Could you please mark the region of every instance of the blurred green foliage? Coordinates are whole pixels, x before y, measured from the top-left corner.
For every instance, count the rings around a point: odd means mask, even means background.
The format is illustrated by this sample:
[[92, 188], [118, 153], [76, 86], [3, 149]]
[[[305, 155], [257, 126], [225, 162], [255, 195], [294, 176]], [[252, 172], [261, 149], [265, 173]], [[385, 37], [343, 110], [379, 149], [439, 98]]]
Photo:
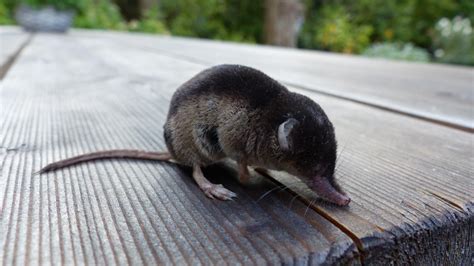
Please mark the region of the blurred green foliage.
[[[322, 26], [330, 24], [336, 24], [338, 21], [334, 19], [335, 14], [325, 10], [329, 9], [336, 10], [339, 16], [344, 16], [347, 21], [353, 27], [348, 27], [346, 31], [353, 31], [359, 28], [364, 29], [369, 25], [373, 27], [373, 31], [369, 34], [370, 42], [411, 42], [418, 46], [431, 49], [431, 38], [436, 22], [443, 17], [453, 17], [460, 14], [474, 16], [474, 8], [473, 1], [462, 0], [458, 1], [454, 0], [360, 0], [356, 1], [348, 0], [314, 1], [310, 0], [306, 0], [307, 14], [307, 21], [300, 36], [300, 42], [303, 47], [308, 48], [319, 48], [320, 42], [316, 39], [306, 36], [313, 36]], [[361, 42], [361, 46], [366, 43], [364, 38]]]
[[395, 59], [411, 61], [417, 61], [426, 62], [430, 61], [430, 56], [428, 52], [424, 49], [417, 47], [410, 43], [400, 44], [402, 43], [378, 43], [380, 44], [375, 44], [366, 49], [362, 54], [369, 57], [375, 57], [391, 59]]
[[[350, 0], [305, 0], [306, 12], [306, 20], [299, 38], [299, 45], [304, 48], [313, 49], [321, 49], [331, 51], [351, 53], [359, 53], [363, 51], [372, 56], [381, 56], [389, 58], [396, 58], [410, 60], [426, 61], [427, 56], [443, 62], [466, 64], [466, 60], [474, 65], [474, 59], [466, 54], [472, 54], [474, 43], [464, 36], [451, 36], [450, 40], [440, 37], [435, 28], [437, 21], [444, 17], [451, 18], [460, 15], [474, 21], [474, 1], [470, 0], [360, 0], [356, 1]], [[459, 56], [449, 56], [453, 59], [441, 60], [441, 57], [432, 57], [436, 49], [446, 50], [439, 46], [451, 47], [449, 54]], [[371, 43], [376, 44], [365, 50]]]
[[128, 30], [132, 31], [141, 32], [156, 33], [167, 34], [169, 33], [164, 23], [160, 20], [161, 16], [158, 8], [154, 8], [149, 10], [144, 14], [142, 19], [138, 20], [133, 20], [128, 23]]
[[81, 7], [75, 19], [74, 24], [76, 27], [87, 28], [105, 29], [122, 30], [126, 30], [127, 26], [121, 15], [119, 10], [117, 6], [113, 3], [108, 0], [77, 0], [81, 3]]
[[[474, 0], [302, 0], [305, 7], [305, 20], [298, 41], [298, 47], [348, 53], [362, 53], [372, 56], [426, 61], [427, 56], [435, 61], [466, 64], [474, 64], [472, 33], [468, 36], [456, 33], [453, 28], [449, 37], [442, 34], [448, 30], [440, 29], [438, 21], [443, 18], [451, 19], [458, 16], [468, 19], [469, 23], [474, 22]], [[75, 27], [136, 31], [244, 42], [259, 43], [263, 42], [264, 0], [154, 0], [155, 8], [140, 13], [139, 0], [0, 0], [0, 24], [11, 24], [15, 7], [18, 3], [25, 2], [33, 6], [52, 5], [60, 9], [74, 9], [77, 15], [75, 21]], [[122, 13], [116, 4], [120, 4]]]
[[308, 48], [312, 48], [328, 50], [347, 53], [357, 53], [361, 51], [370, 44], [370, 36], [373, 31], [373, 27], [367, 24], [359, 25], [352, 23], [349, 15], [341, 6], [335, 5], [328, 5], [322, 7], [318, 12], [319, 15], [313, 23], [307, 23], [307, 27], [312, 27], [309, 42]]
[[435, 28], [434, 39], [434, 43], [435, 50], [434, 54], [437, 60], [438, 61], [448, 63], [457, 63], [461, 64], [474, 65], [474, 34], [470, 20], [468, 18], [456, 17], [454, 19], [450, 20], [446, 18], [439, 20]]
[[222, 38], [225, 34], [226, 30], [222, 23], [221, 18], [225, 8], [223, 2], [218, 0], [183, 0], [179, 1], [169, 0], [165, 0], [160, 3], [164, 14], [166, 23], [173, 34], [185, 36], [195, 36], [205, 38]]
[[257, 42], [261, 40], [263, 24], [263, 1], [241, 0], [161, 0], [159, 6], [164, 15], [164, 21], [172, 34], [186, 36], [246, 42]]
[[8, 7], [7, 3], [3, 2], [5, 1], [0, 0], [0, 25], [6, 25], [13, 24], [14, 22], [10, 13], [10, 9]]

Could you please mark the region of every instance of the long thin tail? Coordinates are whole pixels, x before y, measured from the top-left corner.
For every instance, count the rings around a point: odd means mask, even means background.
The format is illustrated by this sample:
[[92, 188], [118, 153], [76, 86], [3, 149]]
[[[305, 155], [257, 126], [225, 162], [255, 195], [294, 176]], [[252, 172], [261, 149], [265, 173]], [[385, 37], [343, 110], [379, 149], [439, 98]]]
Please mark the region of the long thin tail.
[[167, 161], [172, 159], [170, 153], [166, 152], [151, 152], [136, 150], [110, 150], [106, 151], [102, 151], [84, 154], [52, 163], [47, 165], [36, 173], [40, 174], [51, 171], [70, 166], [76, 164], [88, 161], [100, 159], [121, 158], [141, 159], [148, 160], [152, 160]]

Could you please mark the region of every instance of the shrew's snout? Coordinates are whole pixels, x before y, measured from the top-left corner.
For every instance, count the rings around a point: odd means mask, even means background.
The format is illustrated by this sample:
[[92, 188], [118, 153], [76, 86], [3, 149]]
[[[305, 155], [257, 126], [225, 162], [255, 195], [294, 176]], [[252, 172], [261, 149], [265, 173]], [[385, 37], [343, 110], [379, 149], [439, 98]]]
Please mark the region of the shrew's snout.
[[351, 200], [348, 196], [340, 192], [331, 184], [327, 178], [323, 177], [314, 177], [313, 180], [312, 188], [317, 194], [323, 198], [328, 201], [336, 204], [340, 206], [345, 206], [349, 204]]

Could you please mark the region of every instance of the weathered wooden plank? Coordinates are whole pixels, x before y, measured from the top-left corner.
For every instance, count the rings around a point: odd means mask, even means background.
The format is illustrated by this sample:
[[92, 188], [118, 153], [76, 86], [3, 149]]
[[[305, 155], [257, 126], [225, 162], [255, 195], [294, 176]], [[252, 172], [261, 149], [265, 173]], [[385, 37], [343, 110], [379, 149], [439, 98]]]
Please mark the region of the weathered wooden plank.
[[116, 50], [112, 42], [105, 42], [103, 47], [93, 47], [93, 43], [80, 42], [70, 36], [41, 34], [34, 37], [0, 85], [0, 165], [2, 170], [0, 179], [2, 218], [1, 258], [4, 264], [46, 263], [113, 264], [178, 264], [241, 263], [245, 264], [282, 263], [290, 264], [347, 262], [358, 263], [357, 253], [351, 240], [332, 224], [314, 212], [304, 212], [305, 206], [297, 200], [289, 207], [291, 197], [286, 193], [271, 194], [262, 201], [256, 200], [273, 186], [262, 181], [252, 189], [242, 187], [233, 178], [222, 178], [235, 175], [233, 171], [221, 166], [205, 171], [216, 182], [221, 182], [239, 194], [239, 200], [232, 202], [211, 201], [205, 197], [191, 179], [189, 171], [170, 164], [122, 160], [105, 161], [80, 165], [41, 176], [31, 174], [49, 162], [89, 151], [114, 148], [163, 149], [162, 128], [169, 99], [177, 84], [195, 74], [201, 66], [138, 50]]
[[158, 37], [138, 34], [131, 38], [127, 35], [112, 33], [99, 33], [79, 31], [77, 34], [105, 36], [124, 42], [133, 43], [147, 49], [164, 52], [191, 61], [209, 65], [228, 63], [237, 63], [252, 66], [262, 70], [287, 84], [332, 95], [428, 120], [470, 131], [474, 130], [474, 117], [472, 107], [474, 103], [473, 85], [474, 79], [474, 69], [465, 67], [392, 61], [311, 51], [289, 49], [265, 46], [245, 45], [231, 43], [182, 38]]
[[[365, 252], [365, 261], [381, 263], [386, 260], [396, 260], [402, 263], [423, 263], [428, 264], [434, 260], [447, 264], [468, 264], [472, 258], [465, 254], [473, 254], [473, 226], [474, 182], [472, 178], [474, 158], [473, 135], [452, 129], [385, 111], [375, 110], [369, 107], [303, 91], [298, 91], [310, 96], [322, 105], [334, 122], [340, 145], [341, 155], [339, 160], [338, 173], [341, 182], [354, 199], [348, 209], [335, 208], [318, 202], [317, 211], [345, 231]], [[127, 41], [111, 44], [110, 40], [98, 38], [88, 38], [76, 37], [85, 45], [96, 51], [100, 51], [99, 47], [109, 47], [113, 50], [126, 51], [123, 59], [118, 58], [113, 62], [122, 68], [132, 64], [130, 58], [136, 58], [143, 47]], [[149, 61], [141, 67], [132, 67], [152, 76], [159, 64], [152, 59], [153, 50], [146, 50]], [[293, 188], [312, 200], [314, 196], [298, 187]], [[288, 184], [292, 183], [290, 177], [271, 173], [282, 179]], [[204, 65], [194, 60], [195, 65]], [[178, 61], [173, 66], [181, 65]]]
[[[342, 104], [329, 97], [307, 94], [319, 102], [333, 119], [340, 145], [341, 153], [337, 172], [341, 182], [353, 199], [348, 212], [323, 204], [318, 204], [316, 208], [322, 215], [326, 214], [341, 227], [345, 228], [358, 239], [366, 253], [365, 261], [378, 264], [394, 260], [402, 263], [421, 264], [430, 264], [434, 262], [444, 264], [465, 265], [471, 263], [474, 250], [474, 243], [472, 239], [474, 219], [474, 170], [472, 166], [474, 162], [474, 135], [386, 112], [375, 112], [370, 108], [351, 103]], [[308, 200], [314, 199], [315, 195], [301, 186], [294, 189]], [[271, 175], [285, 182], [291, 182], [292, 177], [273, 172]]]
[[20, 28], [16, 27], [12, 27], [2, 26], [0, 29], [0, 80], [2, 79], [13, 62], [14, 58], [23, 45], [25, 45], [28, 39], [29, 35], [21, 30]]

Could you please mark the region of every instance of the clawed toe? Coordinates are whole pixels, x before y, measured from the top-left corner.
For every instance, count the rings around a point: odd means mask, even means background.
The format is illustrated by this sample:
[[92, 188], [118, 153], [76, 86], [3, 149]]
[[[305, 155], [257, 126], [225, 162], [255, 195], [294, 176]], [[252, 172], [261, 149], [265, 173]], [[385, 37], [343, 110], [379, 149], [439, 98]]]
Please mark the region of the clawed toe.
[[212, 199], [217, 198], [223, 200], [231, 200], [235, 197], [237, 197], [237, 194], [227, 189], [220, 184], [214, 184], [205, 178], [199, 166], [194, 166], [193, 169], [193, 177], [198, 185], [205, 194], [208, 197]]
[[235, 197], [237, 197], [237, 194], [227, 189], [220, 184], [212, 184], [207, 187], [203, 189], [203, 190], [206, 195], [207, 196], [212, 199], [217, 198], [223, 200], [231, 200]]

